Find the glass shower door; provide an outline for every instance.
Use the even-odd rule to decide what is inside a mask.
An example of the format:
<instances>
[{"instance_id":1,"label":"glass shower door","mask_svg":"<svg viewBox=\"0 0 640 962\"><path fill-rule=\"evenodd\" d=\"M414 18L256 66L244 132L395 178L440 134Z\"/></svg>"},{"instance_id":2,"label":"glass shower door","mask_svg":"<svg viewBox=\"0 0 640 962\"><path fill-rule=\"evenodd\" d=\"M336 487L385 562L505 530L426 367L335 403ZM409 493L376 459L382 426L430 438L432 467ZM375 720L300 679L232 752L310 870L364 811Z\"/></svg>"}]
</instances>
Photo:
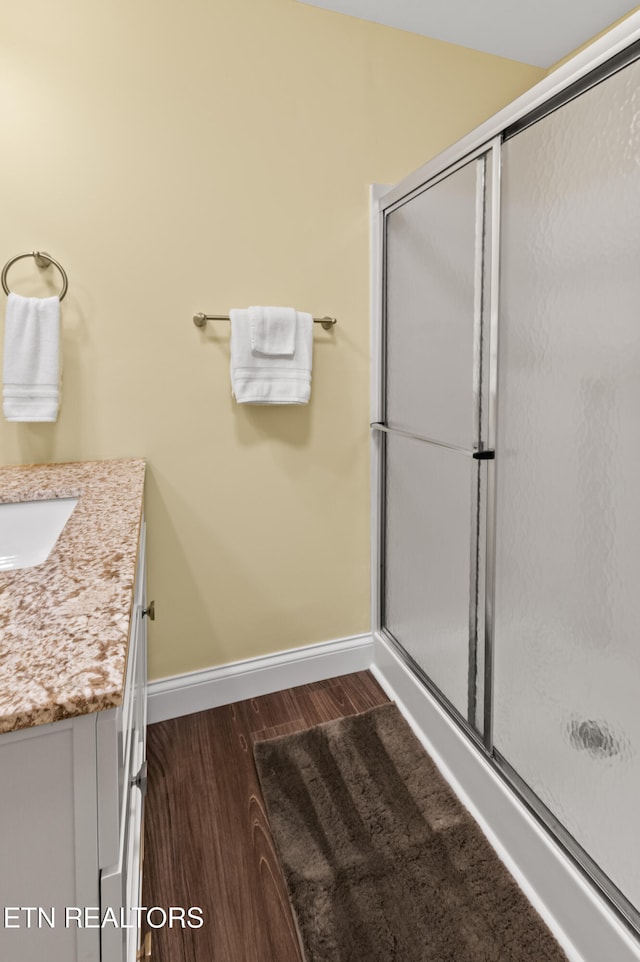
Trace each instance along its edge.
<instances>
[{"instance_id":1,"label":"glass shower door","mask_svg":"<svg viewBox=\"0 0 640 962\"><path fill-rule=\"evenodd\" d=\"M630 903L640 908L640 861L637 848L640 789L640 651L637 604L640 567L640 133L637 102L640 85L640 65L637 61L515 136L504 145L503 166L499 374L498 393L496 573L494 664L494 744L499 757L531 789Z\"/></svg>"},{"instance_id":2,"label":"glass shower door","mask_svg":"<svg viewBox=\"0 0 640 962\"><path fill-rule=\"evenodd\" d=\"M397 206L386 215L385 239L386 289L385 332L385 452L383 626L428 680L472 727L482 730L482 646L478 644L478 528L484 464L475 458L482 447L485 427L481 399L483 359L482 282L484 269L485 205L488 157L482 154Z\"/></svg>"}]
</instances>

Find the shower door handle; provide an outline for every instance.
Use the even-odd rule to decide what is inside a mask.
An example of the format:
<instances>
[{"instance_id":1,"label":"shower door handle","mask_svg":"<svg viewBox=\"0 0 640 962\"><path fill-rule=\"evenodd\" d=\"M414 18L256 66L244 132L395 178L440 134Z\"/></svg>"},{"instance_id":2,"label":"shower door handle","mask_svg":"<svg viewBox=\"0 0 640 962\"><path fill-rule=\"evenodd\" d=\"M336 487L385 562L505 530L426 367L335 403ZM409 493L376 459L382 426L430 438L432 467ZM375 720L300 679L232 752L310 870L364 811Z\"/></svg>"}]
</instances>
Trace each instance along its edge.
<instances>
[{"instance_id":1,"label":"shower door handle","mask_svg":"<svg viewBox=\"0 0 640 962\"><path fill-rule=\"evenodd\" d=\"M377 431L424 442L430 444L470 457L476 460L493 460L496 453L492 450L471 450L452 444L404 430L390 427L380 422L370 422L370 428Z\"/></svg>"}]
</instances>

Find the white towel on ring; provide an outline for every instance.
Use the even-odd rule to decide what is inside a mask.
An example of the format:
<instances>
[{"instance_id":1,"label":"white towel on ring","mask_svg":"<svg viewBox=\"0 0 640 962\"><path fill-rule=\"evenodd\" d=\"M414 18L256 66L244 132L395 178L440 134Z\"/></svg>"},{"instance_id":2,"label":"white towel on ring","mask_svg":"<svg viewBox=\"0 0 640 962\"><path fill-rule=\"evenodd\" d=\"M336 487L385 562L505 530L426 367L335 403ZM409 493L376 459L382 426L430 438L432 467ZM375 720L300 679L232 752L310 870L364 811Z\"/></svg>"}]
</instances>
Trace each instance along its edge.
<instances>
[{"instance_id":1,"label":"white towel on ring","mask_svg":"<svg viewBox=\"0 0 640 962\"><path fill-rule=\"evenodd\" d=\"M57 420L60 401L60 302L57 296L43 298L25 297L11 292L8 296L5 324L3 367L3 414L8 421L52 422Z\"/></svg>"},{"instance_id":2,"label":"white towel on ring","mask_svg":"<svg viewBox=\"0 0 640 962\"><path fill-rule=\"evenodd\" d=\"M306 404L310 397L313 342L313 319L311 314L296 311L295 338L293 356L265 355L256 353L252 350L250 309L230 310L231 332L230 364L231 382L233 395L238 403L257 404Z\"/></svg>"}]
</instances>

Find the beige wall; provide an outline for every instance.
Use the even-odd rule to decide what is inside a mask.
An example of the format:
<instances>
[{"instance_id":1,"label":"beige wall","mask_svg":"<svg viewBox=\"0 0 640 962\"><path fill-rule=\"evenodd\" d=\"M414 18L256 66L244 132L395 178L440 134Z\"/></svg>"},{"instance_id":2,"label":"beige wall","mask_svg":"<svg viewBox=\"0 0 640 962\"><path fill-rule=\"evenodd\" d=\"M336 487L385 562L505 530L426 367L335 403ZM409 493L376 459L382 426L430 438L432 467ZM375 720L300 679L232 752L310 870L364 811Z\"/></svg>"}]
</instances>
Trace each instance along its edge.
<instances>
[{"instance_id":1,"label":"beige wall","mask_svg":"<svg viewBox=\"0 0 640 962\"><path fill-rule=\"evenodd\" d=\"M34 247L50 251L69 271L69 292L63 304L64 387L61 417L56 425L0 424L0 449L3 463L142 456L148 459L149 584L158 609L151 635L151 675L159 677L368 630L369 617L368 390L368 184L393 183L543 77L541 70L302 5L292 0L107 0L33 0L4 5L0 42L1 151L0 260ZM283 303L340 319L334 334L316 330L312 400L307 408L238 407L229 397L229 326L221 323L201 334L190 321L194 311L223 312L253 303ZM20 293L37 294L35 269L13 270L9 280Z\"/></svg>"}]
</instances>

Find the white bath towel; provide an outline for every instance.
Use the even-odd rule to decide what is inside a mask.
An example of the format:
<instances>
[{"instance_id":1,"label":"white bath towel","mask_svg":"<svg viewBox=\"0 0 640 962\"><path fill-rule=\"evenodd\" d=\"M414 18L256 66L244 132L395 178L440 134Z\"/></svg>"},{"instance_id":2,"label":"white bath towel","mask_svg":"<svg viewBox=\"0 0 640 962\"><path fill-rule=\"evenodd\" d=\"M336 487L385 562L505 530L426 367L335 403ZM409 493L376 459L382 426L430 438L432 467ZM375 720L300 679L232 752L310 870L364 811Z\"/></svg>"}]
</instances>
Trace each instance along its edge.
<instances>
[{"instance_id":1,"label":"white bath towel","mask_svg":"<svg viewBox=\"0 0 640 962\"><path fill-rule=\"evenodd\" d=\"M5 325L3 367L3 414L8 421L52 422L57 420L60 398L60 305L58 296L43 298L25 297L11 292L8 296Z\"/></svg>"},{"instance_id":2,"label":"white bath towel","mask_svg":"<svg viewBox=\"0 0 640 962\"><path fill-rule=\"evenodd\" d=\"M292 357L295 350L295 344L297 321L295 309L284 307L265 307L255 306L249 308L250 332L252 352L258 355Z\"/></svg>"},{"instance_id":3,"label":"white bath towel","mask_svg":"<svg viewBox=\"0 0 640 962\"><path fill-rule=\"evenodd\" d=\"M313 340L313 319L310 314L296 311L294 350L292 356L268 356L253 351L251 340L251 326L250 309L237 309L230 312L231 328L231 382L233 395L238 403L259 404L306 404L310 398Z\"/></svg>"}]
</instances>

